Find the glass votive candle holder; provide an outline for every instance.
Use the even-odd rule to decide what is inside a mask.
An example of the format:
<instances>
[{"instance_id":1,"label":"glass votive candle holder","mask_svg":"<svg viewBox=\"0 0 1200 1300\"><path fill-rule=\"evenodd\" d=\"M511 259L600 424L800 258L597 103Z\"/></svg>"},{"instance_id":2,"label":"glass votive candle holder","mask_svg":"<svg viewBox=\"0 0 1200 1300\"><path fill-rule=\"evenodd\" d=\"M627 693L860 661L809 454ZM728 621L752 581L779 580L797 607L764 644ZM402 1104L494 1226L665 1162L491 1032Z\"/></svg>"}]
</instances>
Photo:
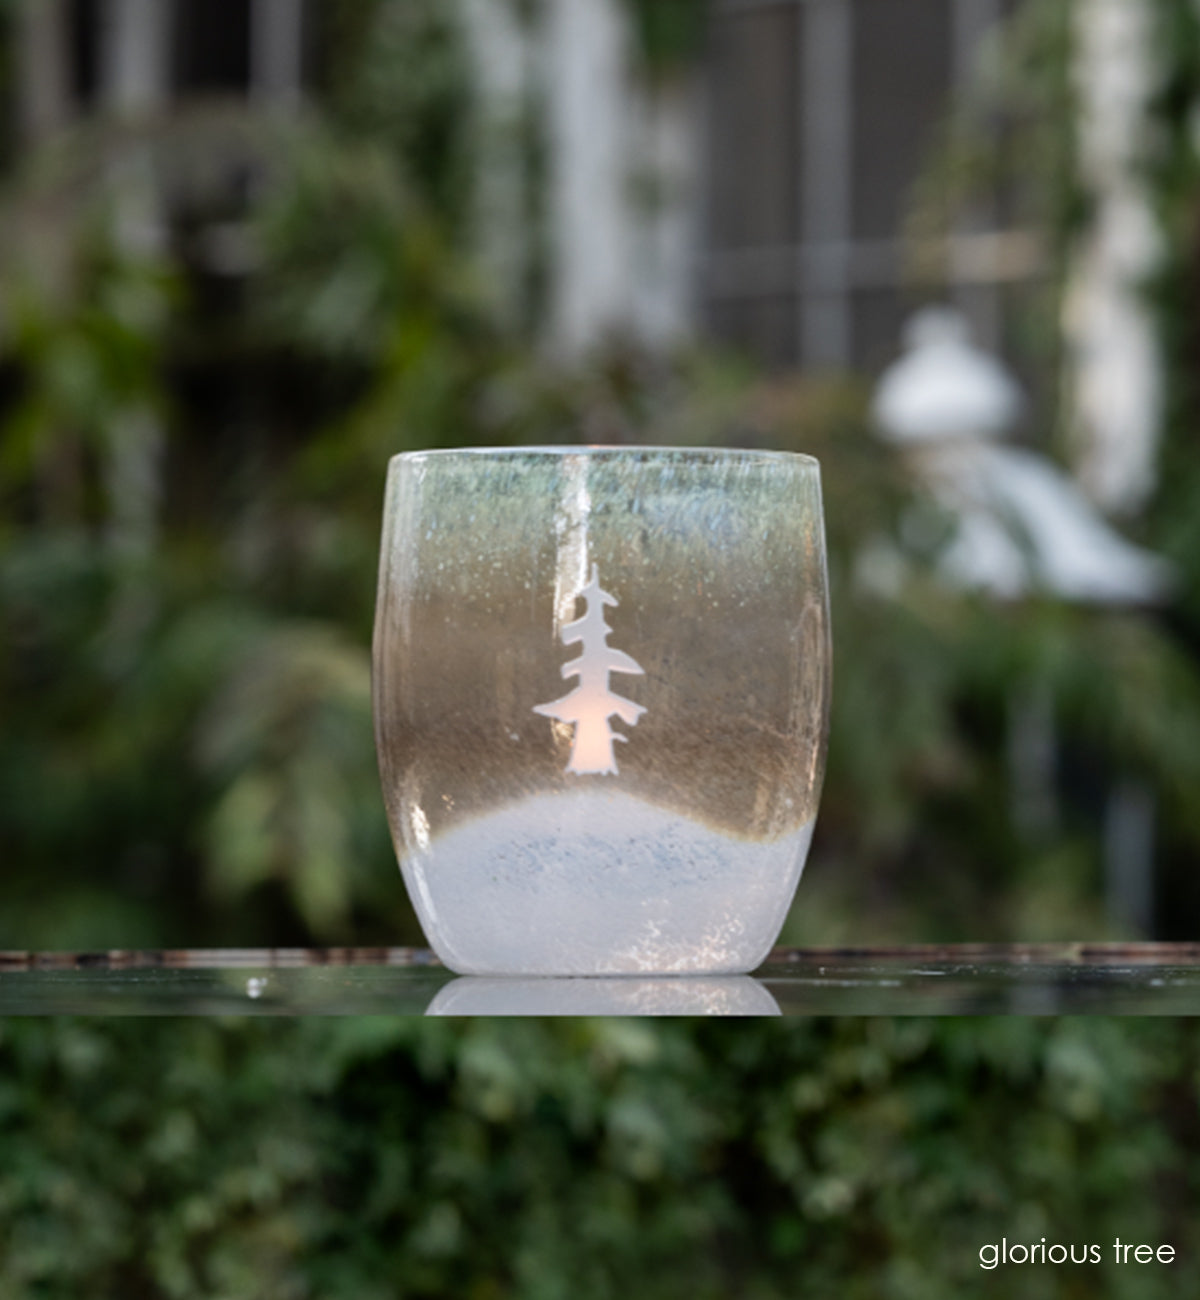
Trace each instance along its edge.
<instances>
[{"instance_id":1,"label":"glass votive candle holder","mask_svg":"<svg viewBox=\"0 0 1200 1300\"><path fill-rule=\"evenodd\" d=\"M406 886L426 936L447 967L468 975L740 974L760 964L780 932L807 856L822 782L830 695L830 632L819 468L813 458L787 453L716 449L543 447L412 452L392 458L387 481L374 641L374 701L378 757L388 818Z\"/></svg>"}]
</instances>

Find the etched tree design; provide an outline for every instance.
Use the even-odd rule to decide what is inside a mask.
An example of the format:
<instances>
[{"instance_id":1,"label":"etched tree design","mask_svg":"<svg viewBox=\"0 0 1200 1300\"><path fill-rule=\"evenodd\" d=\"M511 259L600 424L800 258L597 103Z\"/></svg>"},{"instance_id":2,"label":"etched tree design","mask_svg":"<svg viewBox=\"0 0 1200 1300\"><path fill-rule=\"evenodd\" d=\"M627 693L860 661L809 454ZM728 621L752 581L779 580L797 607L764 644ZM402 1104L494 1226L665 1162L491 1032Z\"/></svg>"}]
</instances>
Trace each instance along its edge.
<instances>
[{"instance_id":1,"label":"etched tree design","mask_svg":"<svg viewBox=\"0 0 1200 1300\"><path fill-rule=\"evenodd\" d=\"M614 774L618 772L613 750L613 741L627 741L627 737L612 730L609 720L613 715L634 726L646 708L610 691L609 677L612 672L641 675L645 671L630 655L608 646L607 639L612 630L605 621L604 606L618 606L617 600L599 585L598 567L593 563L590 583L579 593L586 603L584 615L562 627L561 638L564 645L581 644L581 656L562 665L563 678L578 677L578 685L564 697L552 702L534 706L534 712L575 726L572 749L566 771L578 774Z\"/></svg>"}]
</instances>

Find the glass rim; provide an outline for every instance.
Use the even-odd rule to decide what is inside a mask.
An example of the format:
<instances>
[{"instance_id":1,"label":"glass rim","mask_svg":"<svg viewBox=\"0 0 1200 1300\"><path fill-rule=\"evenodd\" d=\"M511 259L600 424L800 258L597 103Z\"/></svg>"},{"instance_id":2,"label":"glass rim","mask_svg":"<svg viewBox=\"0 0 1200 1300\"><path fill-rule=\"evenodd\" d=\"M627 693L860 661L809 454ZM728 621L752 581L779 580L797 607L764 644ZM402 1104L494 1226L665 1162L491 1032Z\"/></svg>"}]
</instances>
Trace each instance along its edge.
<instances>
[{"instance_id":1,"label":"glass rim","mask_svg":"<svg viewBox=\"0 0 1200 1300\"><path fill-rule=\"evenodd\" d=\"M485 447L478 446L417 449L397 453L388 458L388 467L430 458L443 459L455 457L503 459L522 456L543 456L549 458L572 456L600 457L648 455L662 457L676 457L695 460L730 461L742 459L767 463L778 463L820 470L820 460L808 453L778 450L721 446L674 446L658 444L534 444L530 445Z\"/></svg>"}]
</instances>

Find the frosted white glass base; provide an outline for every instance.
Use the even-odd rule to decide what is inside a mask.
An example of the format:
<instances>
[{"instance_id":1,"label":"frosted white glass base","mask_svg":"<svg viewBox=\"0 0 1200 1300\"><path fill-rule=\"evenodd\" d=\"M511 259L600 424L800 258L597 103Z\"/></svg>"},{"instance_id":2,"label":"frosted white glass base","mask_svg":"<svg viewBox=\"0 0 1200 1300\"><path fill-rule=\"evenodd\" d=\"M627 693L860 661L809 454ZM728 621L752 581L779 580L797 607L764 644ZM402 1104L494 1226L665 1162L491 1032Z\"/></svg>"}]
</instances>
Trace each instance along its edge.
<instances>
[{"instance_id":1,"label":"frosted white glass base","mask_svg":"<svg viewBox=\"0 0 1200 1300\"><path fill-rule=\"evenodd\" d=\"M409 891L430 944L449 969L472 975L742 974L761 964L779 934L807 856L814 822L772 841L746 841L618 792L580 791L561 795L540 795L502 808L455 827L403 863Z\"/></svg>"}]
</instances>

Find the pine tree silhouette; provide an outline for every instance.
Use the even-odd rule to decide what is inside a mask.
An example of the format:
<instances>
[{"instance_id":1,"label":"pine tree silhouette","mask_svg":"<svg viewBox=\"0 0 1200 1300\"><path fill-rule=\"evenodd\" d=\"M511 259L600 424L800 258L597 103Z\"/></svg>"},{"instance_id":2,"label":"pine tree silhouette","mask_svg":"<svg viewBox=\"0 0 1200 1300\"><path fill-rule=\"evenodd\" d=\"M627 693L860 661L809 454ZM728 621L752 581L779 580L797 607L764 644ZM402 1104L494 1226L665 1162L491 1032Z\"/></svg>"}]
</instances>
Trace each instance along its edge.
<instances>
[{"instance_id":1,"label":"pine tree silhouette","mask_svg":"<svg viewBox=\"0 0 1200 1300\"><path fill-rule=\"evenodd\" d=\"M613 715L634 726L646 708L610 691L609 676L612 672L643 675L644 669L626 653L608 646L607 639L612 630L605 621L604 605L617 606L617 600L599 586L598 566L593 564L590 582L580 593L586 603L584 615L562 627L561 639L564 645L581 644L581 656L561 666L562 677L578 677L578 685L561 699L534 707L534 712L575 726L571 756L566 771L581 774L614 774L618 771L613 752L613 740L626 741L627 737L612 730L609 720Z\"/></svg>"}]
</instances>

